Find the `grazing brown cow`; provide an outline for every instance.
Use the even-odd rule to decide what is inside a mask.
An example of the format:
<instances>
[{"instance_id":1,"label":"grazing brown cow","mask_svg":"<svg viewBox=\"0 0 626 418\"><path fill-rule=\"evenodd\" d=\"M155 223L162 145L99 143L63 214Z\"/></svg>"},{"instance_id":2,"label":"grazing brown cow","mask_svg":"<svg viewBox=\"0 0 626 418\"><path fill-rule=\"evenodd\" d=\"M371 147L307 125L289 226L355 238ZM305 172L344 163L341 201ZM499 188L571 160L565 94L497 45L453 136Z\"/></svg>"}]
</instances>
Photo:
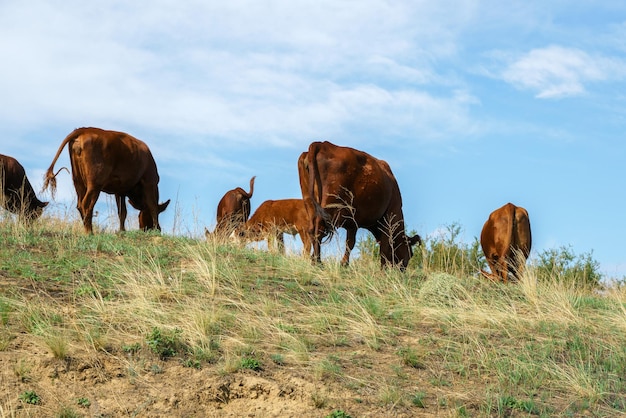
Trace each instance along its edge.
<instances>
[{"instance_id":1,"label":"grazing brown cow","mask_svg":"<svg viewBox=\"0 0 626 418\"><path fill-rule=\"evenodd\" d=\"M245 239L249 241L258 241L267 239L269 245L271 240L274 240L278 245L280 251L284 254L284 239L283 234L286 233L293 235L299 234L303 244L303 253L310 257L311 252L311 244L308 233L309 223L308 216L302 199L284 199L280 200L268 200L262 203L246 223L246 227L243 234Z\"/></svg>"},{"instance_id":2,"label":"grazing brown cow","mask_svg":"<svg viewBox=\"0 0 626 418\"><path fill-rule=\"evenodd\" d=\"M94 207L101 191L115 196L120 223L120 231L124 231L127 209L125 200L127 196L132 206L139 210L139 224L142 229L160 229L158 214L166 209L170 201L158 204L159 193L158 188L159 177L155 161L148 147L144 142L125 133L92 128L79 128L70 133L62 142L45 176L44 189L51 185L53 195L56 189L56 176L53 172L54 166L64 147L68 144L73 180L77 195L77 206L87 233L93 233L92 220Z\"/></svg>"},{"instance_id":3,"label":"grazing brown cow","mask_svg":"<svg viewBox=\"0 0 626 418\"><path fill-rule=\"evenodd\" d=\"M336 228L342 227L347 230L346 247L341 264L348 265L351 251L355 245L357 228L364 228L370 231L380 245L381 265L397 265L404 271L413 253L412 246L422 241L419 236L408 237L405 233L401 194L396 180L389 166L385 161L377 159L366 153L352 148L337 146L329 142L313 142L306 153L302 154L297 162L303 199L310 221L308 231L314 249L313 260L320 261L320 242L325 233L329 234Z\"/></svg>"},{"instance_id":4,"label":"grazing brown cow","mask_svg":"<svg viewBox=\"0 0 626 418\"><path fill-rule=\"evenodd\" d=\"M43 202L38 199L26 175L24 168L15 158L0 154L0 186L2 193L0 196L0 205L10 212L17 214L20 219L29 222L39 218L43 212L43 208L47 206L48 202Z\"/></svg>"},{"instance_id":5,"label":"grazing brown cow","mask_svg":"<svg viewBox=\"0 0 626 418\"><path fill-rule=\"evenodd\" d=\"M481 272L485 277L496 280L501 280L506 283L510 274L516 278L521 272L530 253L532 241L531 236L531 231L528 213L524 208L516 206L510 202L492 212L483 227L480 239L482 249L491 270L491 274L481 270Z\"/></svg>"},{"instance_id":6,"label":"grazing brown cow","mask_svg":"<svg viewBox=\"0 0 626 418\"><path fill-rule=\"evenodd\" d=\"M250 215L250 200L253 195L255 176L250 179L250 192L247 192L240 187L227 191L218 204L217 211L217 224L215 232L226 237L230 235L247 221Z\"/></svg>"}]
</instances>

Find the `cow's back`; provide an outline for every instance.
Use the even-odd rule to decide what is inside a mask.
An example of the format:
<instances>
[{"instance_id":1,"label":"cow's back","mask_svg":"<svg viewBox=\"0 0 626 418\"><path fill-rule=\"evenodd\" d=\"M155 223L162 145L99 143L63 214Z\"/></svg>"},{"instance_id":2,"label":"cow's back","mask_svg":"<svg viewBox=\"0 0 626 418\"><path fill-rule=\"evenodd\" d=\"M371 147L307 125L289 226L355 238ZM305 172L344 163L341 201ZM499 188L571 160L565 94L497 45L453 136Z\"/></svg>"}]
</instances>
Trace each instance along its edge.
<instances>
[{"instance_id":1,"label":"cow's back","mask_svg":"<svg viewBox=\"0 0 626 418\"><path fill-rule=\"evenodd\" d=\"M393 196L397 191L397 185L386 163L371 156L364 152L347 147L340 147L328 142L312 144L309 153L313 152L315 156L315 175L319 176L319 180L314 184L321 189L317 191L320 198L319 203L323 208L338 212L347 219L352 218L360 226L367 227L379 221L387 212Z\"/></svg>"},{"instance_id":2,"label":"cow's back","mask_svg":"<svg viewBox=\"0 0 626 418\"><path fill-rule=\"evenodd\" d=\"M74 178L84 183L94 185L103 191L112 194L129 192L140 183L152 185L158 184L159 178L154 159L148 147L144 142L125 133L113 131L108 131L97 128L80 128L78 136L69 144L70 156Z\"/></svg>"}]
</instances>

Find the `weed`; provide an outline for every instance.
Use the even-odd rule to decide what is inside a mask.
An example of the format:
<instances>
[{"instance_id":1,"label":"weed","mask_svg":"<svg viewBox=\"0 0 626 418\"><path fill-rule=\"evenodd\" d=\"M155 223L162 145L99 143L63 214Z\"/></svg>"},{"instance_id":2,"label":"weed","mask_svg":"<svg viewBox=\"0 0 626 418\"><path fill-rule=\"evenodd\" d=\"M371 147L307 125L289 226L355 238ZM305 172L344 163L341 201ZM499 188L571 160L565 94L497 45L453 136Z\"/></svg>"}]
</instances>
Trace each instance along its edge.
<instances>
[{"instance_id":1,"label":"weed","mask_svg":"<svg viewBox=\"0 0 626 418\"><path fill-rule=\"evenodd\" d=\"M424 400L426 396L426 392L418 392L411 396L411 403L415 406L419 408L425 408L425 405Z\"/></svg>"},{"instance_id":2,"label":"weed","mask_svg":"<svg viewBox=\"0 0 626 418\"><path fill-rule=\"evenodd\" d=\"M328 401L327 397L320 392L318 391L314 391L311 395L311 400L313 404L314 408L321 409L326 407Z\"/></svg>"},{"instance_id":3,"label":"weed","mask_svg":"<svg viewBox=\"0 0 626 418\"><path fill-rule=\"evenodd\" d=\"M14 372L21 382L25 383L30 381L31 377L30 373L31 371L31 367L24 359L20 359L14 366Z\"/></svg>"},{"instance_id":4,"label":"weed","mask_svg":"<svg viewBox=\"0 0 626 418\"><path fill-rule=\"evenodd\" d=\"M34 391L25 391L19 395L19 399L25 403L33 405L37 405L41 403L41 399L39 395Z\"/></svg>"},{"instance_id":5,"label":"weed","mask_svg":"<svg viewBox=\"0 0 626 418\"><path fill-rule=\"evenodd\" d=\"M146 342L152 351L159 356L160 359L164 359L176 355L183 346L180 336L182 332L179 328L172 331L163 331L157 327L154 327L151 332L146 338Z\"/></svg>"},{"instance_id":6,"label":"weed","mask_svg":"<svg viewBox=\"0 0 626 418\"><path fill-rule=\"evenodd\" d=\"M243 357L240 362L240 368L243 369L248 369L250 370L257 371L261 370L261 366L260 362L256 358L248 357Z\"/></svg>"},{"instance_id":7,"label":"weed","mask_svg":"<svg viewBox=\"0 0 626 418\"><path fill-rule=\"evenodd\" d=\"M91 406L91 403L89 399L84 397L82 397L77 399L77 404L82 407L87 408Z\"/></svg>"},{"instance_id":8,"label":"weed","mask_svg":"<svg viewBox=\"0 0 626 418\"><path fill-rule=\"evenodd\" d=\"M137 342L132 344L122 346L122 351L130 355L133 355L138 353L141 349L141 344Z\"/></svg>"},{"instance_id":9,"label":"weed","mask_svg":"<svg viewBox=\"0 0 626 418\"><path fill-rule=\"evenodd\" d=\"M56 335L51 335L45 338L45 342L52 352L55 358L63 360L67 358L68 354L69 346L67 338L60 334L54 334Z\"/></svg>"},{"instance_id":10,"label":"weed","mask_svg":"<svg viewBox=\"0 0 626 418\"><path fill-rule=\"evenodd\" d=\"M201 363L199 360L195 359L185 359L180 361L184 368L185 367L192 368L199 370L202 368Z\"/></svg>"},{"instance_id":11,"label":"weed","mask_svg":"<svg viewBox=\"0 0 626 418\"><path fill-rule=\"evenodd\" d=\"M350 415L342 410L334 410L333 412L325 416L325 418L352 418Z\"/></svg>"},{"instance_id":12,"label":"weed","mask_svg":"<svg viewBox=\"0 0 626 418\"><path fill-rule=\"evenodd\" d=\"M398 349L397 353L401 356L403 363L407 366L418 369L424 369L425 367L423 362L419 358L418 354L413 348L409 347Z\"/></svg>"},{"instance_id":13,"label":"weed","mask_svg":"<svg viewBox=\"0 0 626 418\"><path fill-rule=\"evenodd\" d=\"M72 407L68 406L62 406L60 410L59 411L55 413L55 418L78 418L82 416L82 415L75 411Z\"/></svg>"},{"instance_id":14,"label":"weed","mask_svg":"<svg viewBox=\"0 0 626 418\"><path fill-rule=\"evenodd\" d=\"M270 359L276 364L280 366L286 365L285 364L285 360L283 355L276 353L278 354L274 354L270 355Z\"/></svg>"}]
</instances>

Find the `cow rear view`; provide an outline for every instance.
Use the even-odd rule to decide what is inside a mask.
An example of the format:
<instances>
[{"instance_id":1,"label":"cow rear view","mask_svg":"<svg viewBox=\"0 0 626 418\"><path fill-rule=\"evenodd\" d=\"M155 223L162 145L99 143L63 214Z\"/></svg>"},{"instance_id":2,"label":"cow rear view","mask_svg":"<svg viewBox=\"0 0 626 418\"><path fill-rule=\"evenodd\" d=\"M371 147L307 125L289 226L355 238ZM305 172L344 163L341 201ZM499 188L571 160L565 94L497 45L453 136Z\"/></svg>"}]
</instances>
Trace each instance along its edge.
<instances>
[{"instance_id":1,"label":"cow rear view","mask_svg":"<svg viewBox=\"0 0 626 418\"><path fill-rule=\"evenodd\" d=\"M509 274L516 279L521 273L530 254L532 242L530 223L528 213L524 208L516 206L510 202L492 212L483 227L480 239L482 249L492 273L481 270L482 274L488 278L502 281L507 283Z\"/></svg>"},{"instance_id":2,"label":"cow rear view","mask_svg":"<svg viewBox=\"0 0 626 418\"><path fill-rule=\"evenodd\" d=\"M158 187L159 177L155 161L148 147L144 142L125 133L94 128L79 128L70 133L62 142L45 176L44 189L51 187L53 194L56 188L56 175L52 170L63 149L67 144L71 163L73 183L77 194L77 207L87 233L93 233L92 220L94 207L101 192L115 195L121 231L126 230L124 225L127 214L126 197L131 201L131 205L140 211L139 222L142 229L160 229L158 218L159 213L164 211L170 202L158 204L159 194Z\"/></svg>"},{"instance_id":3,"label":"cow rear view","mask_svg":"<svg viewBox=\"0 0 626 418\"><path fill-rule=\"evenodd\" d=\"M249 193L240 187L230 190L224 194L218 204L216 217L217 223L214 233L221 237L227 237L240 228L249 218L251 205L250 201L254 192L255 175L250 180L250 189Z\"/></svg>"}]
</instances>

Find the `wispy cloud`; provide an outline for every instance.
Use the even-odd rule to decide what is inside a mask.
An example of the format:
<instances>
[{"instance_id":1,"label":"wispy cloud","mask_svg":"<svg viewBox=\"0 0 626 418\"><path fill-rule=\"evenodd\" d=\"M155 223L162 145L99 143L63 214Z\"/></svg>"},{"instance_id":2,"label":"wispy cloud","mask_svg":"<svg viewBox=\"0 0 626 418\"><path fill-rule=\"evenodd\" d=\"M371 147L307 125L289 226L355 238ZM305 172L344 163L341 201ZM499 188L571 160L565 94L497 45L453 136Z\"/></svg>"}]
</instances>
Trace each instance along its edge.
<instances>
[{"instance_id":1,"label":"wispy cloud","mask_svg":"<svg viewBox=\"0 0 626 418\"><path fill-rule=\"evenodd\" d=\"M579 95L585 93L587 84L589 83L620 79L626 75L626 62L619 60L585 52L579 49L553 45L544 48L534 49L513 61L502 73L502 78L520 89L535 91L537 98L560 98Z\"/></svg>"},{"instance_id":2,"label":"wispy cloud","mask_svg":"<svg viewBox=\"0 0 626 418\"><path fill-rule=\"evenodd\" d=\"M0 56L12 64L0 67L0 90L7 105L0 116L1 123L26 127L52 122L72 128L88 124L119 129L138 127L153 132L185 134L192 144L199 137L203 143L250 143L281 147L299 137L303 143L313 138L339 136L355 126L377 130L377 137L388 137L403 132L433 138L445 131L468 132L473 124L464 116L474 101L436 73L433 61L455 53L455 36L446 25L464 20L468 6L446 7L425 2L392 2L373 0L340 2L326 1L285 2L236 0L229 2L114 2L106 7L71 1L55 7L35 0L27 6L11 1L0 6L0 38L12 41L0 43ZM423 121L435 121L435 126L422 125Z\"/></svg>"}]
</instances>

